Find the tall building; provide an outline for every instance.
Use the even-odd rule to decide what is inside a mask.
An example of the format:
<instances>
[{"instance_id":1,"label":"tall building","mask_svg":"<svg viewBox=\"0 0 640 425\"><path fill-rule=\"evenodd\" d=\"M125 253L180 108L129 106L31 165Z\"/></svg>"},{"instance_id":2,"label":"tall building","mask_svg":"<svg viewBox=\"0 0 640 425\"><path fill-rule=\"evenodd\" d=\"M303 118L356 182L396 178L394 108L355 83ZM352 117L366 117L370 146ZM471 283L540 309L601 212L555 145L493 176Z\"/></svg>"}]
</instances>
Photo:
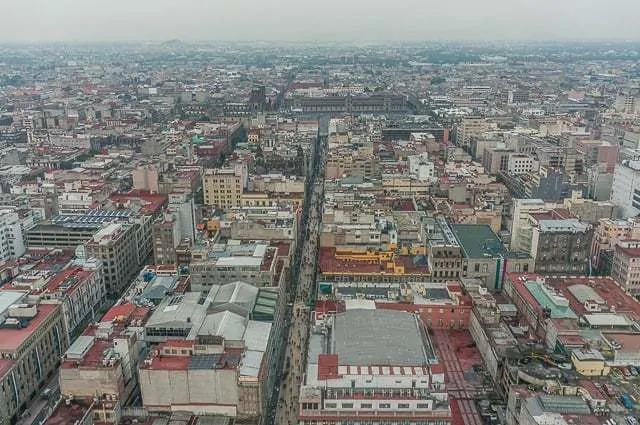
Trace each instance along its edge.
<instances>
[{"instance_id":1,"label":"tall building","mask_svg":"<svg viewBox=\"0 0 640 425\"><path fill-rule=\"evenodd\" d=\"M205 170L203 178L203 185L204 201L205 205L214 206L223 209L227 209L241 206L242 196L247 183L248 173L246 164L240 163L236 163L233 168L219 169L209 169Z\"/></svg>"},{"instance_id":2,"label":"tall building","mask_svg":"<svg viewBox=\"0 0 640 425\"><path fill-rule=\"evenodd\" d=\"M102 262L105 286L109 295L116 296L121 292L124 287L130 283L144 263L151 252L149 248L144 248L140 245L135 225L113 223L106 226L97 232L93 236L85 245L86 256L95 258Z\"/></svg>"},{"instance_id":3,"label":"tall building","mask_svg":"<svg viewBox=\"0 0 640 425\"><path fill-rule=\"evenodd\" d=\"M0 210L0 239L3 243L0 243L0 261L19 258L21 256L25 253L25 243L23 229L22 221L19 216L18 213L13 210L8 209L6 210Z\"/></svg>"},{"instance_id":4,"label":"tall building","mask_svg":"<svg viewBox=\"0 0 640 425\"><path fill-rule=\"evenodd\" d=\"M175 215L167 210L164 215L156 220L153 225L153 252L155 264L174 264L177 262L176 249L181 240L180 235L180 230Z\"/></svg>"},{"instance_id":5,"label":"tall building","mask_svg":"<svg viewBox=\"0 0 640 425\"><path fill-rule=\"evenodd\" d=\"M613 182L611 194L611 201L619 206L622 217L636 217L640 212L640 159L625 160L617 164L614 171Z\"/></svg>"},{"instance_id":6,"label":"tall building","mask_svg":"<svg viewBox=\"0 0 640 425\"><path fill-rule=\"evenodd\" d=\"M318 348L309 350L306 372L300 386L298 417L301 422L310 425L330 423L344 425L357 422L375 425L404 423L421 424L450 424L451 416L442 365L438 364L429 336L421 320L415 315L401 311L383 310L352 309L345 312L327 316L318 326L318 332L312 333L309 346Z\"/></svg>"}]
</instances>

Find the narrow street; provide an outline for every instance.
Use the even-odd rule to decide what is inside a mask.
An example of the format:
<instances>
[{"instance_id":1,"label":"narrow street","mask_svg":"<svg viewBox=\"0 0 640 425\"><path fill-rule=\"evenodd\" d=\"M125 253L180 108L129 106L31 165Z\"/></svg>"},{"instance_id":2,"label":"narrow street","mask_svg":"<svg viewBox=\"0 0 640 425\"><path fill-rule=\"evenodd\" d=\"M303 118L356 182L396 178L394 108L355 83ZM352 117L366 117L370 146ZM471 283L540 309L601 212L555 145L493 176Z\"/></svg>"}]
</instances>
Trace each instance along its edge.
<instances>
[{"instance_id":1,"label":"narrow street","mask_svg":"<svg viewBox=\"0 0 640 425\"><path fill-rule=\"evenodd\" d=\"M293 425L297 423L298 400L300 385L303 380L306 367L306 354L311 321L311 312L309 308L315 299L316 267L319 248L319 239L322 216L322 206L324 198L324 171L326 163L327 135L328 121L321 121L318 141L313 150L312 167L308 176L307 186L309 194L308 201L304 207L302 226L302 240L299 245L291 285L292 290L288 321L288 334L282 368L282 378L276 395L278 400L266 420L266 424L284 424Z\"/></svg>"}]
</instances>

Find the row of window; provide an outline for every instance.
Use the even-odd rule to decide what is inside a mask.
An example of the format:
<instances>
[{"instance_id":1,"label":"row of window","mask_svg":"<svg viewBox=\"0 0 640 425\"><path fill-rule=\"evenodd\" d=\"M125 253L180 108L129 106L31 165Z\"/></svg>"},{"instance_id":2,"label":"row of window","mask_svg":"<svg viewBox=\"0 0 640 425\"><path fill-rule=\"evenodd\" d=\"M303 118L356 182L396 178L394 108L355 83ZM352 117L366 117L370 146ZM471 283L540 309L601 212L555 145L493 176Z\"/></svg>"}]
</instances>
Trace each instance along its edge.
<instances>
[{"instance_id":1,"label":"row of window","mask_svg":"<svg viewBox=\"0 0 640 425\"><path fill-rule=\"evenodd\" d=\"M428 403L416 403L416 409L431 409L431 405ZM393 408L402 409L410 409L411 405L408 403L398 403ZM369 409L373 409L373 403L360 403L359 408L363 410ZM349 402L347 403L341 403L340 408L345 409L354 409L354 403ZM338 408L337 403L329 402L325 402L325 409L333 409ZM391 409L393 404L389 403L379 403L378 406L379 409ZM303 410L304 408L304 402L303 404Z\"/></svg>"}]
</instances>

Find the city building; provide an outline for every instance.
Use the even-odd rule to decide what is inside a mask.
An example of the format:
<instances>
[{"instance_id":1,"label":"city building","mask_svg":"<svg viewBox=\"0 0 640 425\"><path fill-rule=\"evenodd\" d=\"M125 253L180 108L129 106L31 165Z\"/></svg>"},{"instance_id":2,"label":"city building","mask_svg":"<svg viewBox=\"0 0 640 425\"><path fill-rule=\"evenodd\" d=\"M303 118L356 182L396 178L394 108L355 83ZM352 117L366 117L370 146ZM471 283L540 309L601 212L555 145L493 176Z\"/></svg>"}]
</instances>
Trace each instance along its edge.
<instances>
[{"instance_id":1,"label":"city building","mask_svg":"<svg viewBox=\"0 0 640 425\"><path fill-rule=\"evenodd\" d=\"M536 272L544 274L576 274L587 273L592 266L589 258L592 237L594 231L593 226L574 218L560 218L544 213L531 213L530 217L531 233L531 249L529 253L534 259Z\"/></svg>"},{"instance_id":2,"label":"city building","mask_svg":"<svg viewBox=\"0 0 640 425\"><path fill-rule=\"evenodd\" d=\"M19 258L26 252L24 232L28 230L25 226L23 221L17 212L12 209L1 209L0 214L0 261Z\"/></svg>"},{"instance_id":3,"label":"city building","mask_svg":"<svg viewBox=\"0 0 640 425\"><path fill-rule=\"evenodd\" d=\"M442 365L438 363L433 346L421 320L413 314L398 311L361 309L355 308L344 312L325 316L312 333L307 356L306 372L300 385L298 419L307 424L322 424L330 421L336 424L346 424L355 421L366 421L371 424L389 424L406 421L423 425L434 423L451 424L451 416Z\"/></svg>"},{"instance_id":4,"label":"city building","mask_svg":"<svg viewBox=\"0 0 640 425\"><path fill-rule=\"evenodd\" d=\"M159 193L159 172L156 164L149 165L139 166L132 170L133 189L138 190L147 191L153 193Z\"/></svg>"},{"instance_id":5,"label":"city building","mask_svg":"<svg viewBox=\"0 0 640 425\"><path fill-rule=\"evenodd\" d=\"M101 262L106 290L109 296L116 297L134 278L151 253L150 248L140 243L136 225L132 225L117 223L110 223L95 233L90 240L85 243L84 247L87 257L94 258Z\"/></svg>"},{"instance_id":6,"label":"city building","mask_svg":"<svg viewBox=\"0 0 640 425\"><path fill-rule=\"evenodd\" d=\"M192 277L191 291L208 292L212 285L235 280L241 280L259 286L275 286L277 281L276 270L277 248L263 243L241 243L237 240L224 244L215 244L193 247L192 252L192 259L189 265L189 270Z\"/></svg>"},{"instance_id":7,"label":"city building","mask_svg":"<svg viewBox=\"0 0 640 425\"><path fill-rule=\"evenodd\" d=\"M614 251L611 272L611 277L623 287L627 291L634 295L640 294L640 241L621 241L615 246Z\"/></svg>"},{"instance_id":8,"label":"city building","mask_svg":"<svg viewBox=\"0 0 640 425\"><path fill-rule=\"evenodd\" d=\"M208 169L204 171L202 182L204 197L204 204L211 206L215 206L224 210L241 206L242 195L247 185L248 173L246 164L242 163L236 163L233 168L221 169Z\"/></svg>"},{"instance_id":9,"label":"city building","mask_svg":"<svg viewBox=\"0 0 640 425\"><path fill-rule=\"evenodd\" d=\"M28 292L10 291L0 291L0 352L0 425L14 425L26 410L28 404L49 379L53 377L59 366L61 357L69 345L66 332L62 307L59 303L45 304L28 304Z\"/></svg>"},{"instance_id":10,"label":"city building","mask_svg":"<svg viewBox=\"0 0 640 425\"><path fill-rule=\"evenodd\" d=\"M97 311L104 304L106 291L102 272L103 268L102 263L95 260L88 260L79 265L74 264L56 272L49 270L33 269L25 270L3 286L3 290L28 291L30 300L38 300L41 304L61 303L67 337L70 342L90 321L95 320Z\"/></svg>"},{"instance_id":11,"label":"city building","mask_svg":"<svg viewBox=\"0 0 640 425\"><path fill-rule=\"evenodd\" d=\"M164 215L156 220L153 225L153 256L155 264L177 264L177 259L176 249L181 241L181 233L175 215L168 211Z\"/></svg>"},{"instance_id":12,"label":"city building","mask_svg":"<svg viewBox=\"0 0 640 425\"><path fill-rule=\"evenodd\" d=\"M613 176L613 182L611 192L611 201L617 205L620 211L621 217L636 217L640 212L640 160L634 159L632 160L624 160L616 164Z\"/></svg>"}]
</instances>

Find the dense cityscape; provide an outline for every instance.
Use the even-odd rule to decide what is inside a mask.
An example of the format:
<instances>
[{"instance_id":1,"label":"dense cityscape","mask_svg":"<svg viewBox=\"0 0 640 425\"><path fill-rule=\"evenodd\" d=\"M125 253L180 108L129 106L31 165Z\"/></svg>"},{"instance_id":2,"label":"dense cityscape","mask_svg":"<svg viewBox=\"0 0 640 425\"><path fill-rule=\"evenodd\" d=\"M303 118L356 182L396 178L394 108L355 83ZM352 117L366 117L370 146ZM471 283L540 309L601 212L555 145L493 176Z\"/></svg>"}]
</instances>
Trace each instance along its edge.
<instances>
[{"instance_id":1,"label":"dense cityscape","mask_svg":"<svg viewBox=\"0 0 640 425\"><path fill-rule=\"evenodd\" d=\"M0 425L638 425L640 396L640 44L628 42L399 43L395 44L188 42L175 39L162 42L2 44L0 54Z\"/></svg>"}]
</instances>

